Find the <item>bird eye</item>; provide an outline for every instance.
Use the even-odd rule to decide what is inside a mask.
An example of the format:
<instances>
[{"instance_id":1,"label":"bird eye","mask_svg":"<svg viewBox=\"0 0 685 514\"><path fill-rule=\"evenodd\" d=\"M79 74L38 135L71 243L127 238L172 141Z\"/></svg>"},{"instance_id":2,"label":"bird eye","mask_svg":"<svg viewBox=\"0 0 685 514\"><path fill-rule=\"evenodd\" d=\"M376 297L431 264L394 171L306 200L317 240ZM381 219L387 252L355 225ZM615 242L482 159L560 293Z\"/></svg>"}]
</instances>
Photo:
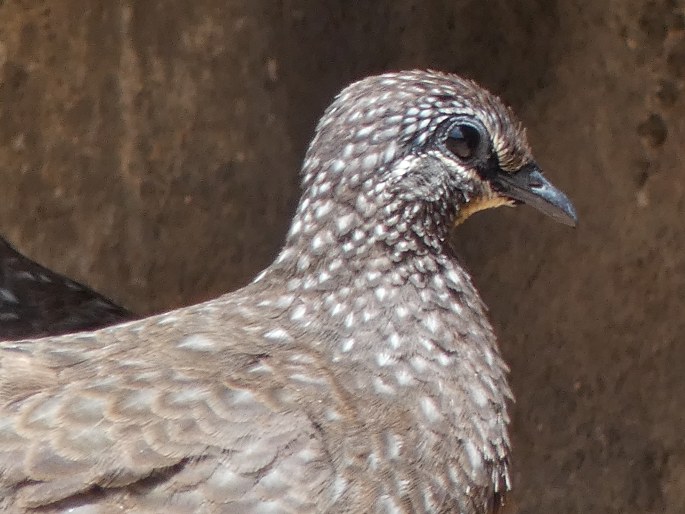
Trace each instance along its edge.
<instances>
[{"instance_id":1,"label":"bird eye","mask_svg":"<svg viewBox=\"0 0 685 514\"><path fill-rule=\"evenodd\" d=\"M457 124L452 127L449 132L445 144L447 149L459 158L463 160L470 160L476 156L481 142L481 135L477 128L466 124Z\"/></svg>"}]
</instances>

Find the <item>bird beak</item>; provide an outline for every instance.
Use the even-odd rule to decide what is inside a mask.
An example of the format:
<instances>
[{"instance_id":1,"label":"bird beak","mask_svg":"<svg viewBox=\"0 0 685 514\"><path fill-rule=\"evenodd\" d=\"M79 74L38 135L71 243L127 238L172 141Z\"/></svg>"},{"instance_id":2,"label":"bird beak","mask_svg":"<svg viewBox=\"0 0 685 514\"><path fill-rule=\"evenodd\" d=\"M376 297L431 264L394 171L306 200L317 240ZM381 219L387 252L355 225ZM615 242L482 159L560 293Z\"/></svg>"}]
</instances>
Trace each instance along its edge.
<instances>
[{"instance_id":1,"label":"bird beak","mask_svg":"<svg viewBox=\"0 0 685 514\"><path fill-rule=\"evenodd\" d=\"M524 203L535 208L560 223L573 227L577 226L577 215L575 209L567 196L544 177L535 163L530 163L514 173L508 173L501 170L492 181L499 193L513 200Z\"/></svg>"}]
</instances>

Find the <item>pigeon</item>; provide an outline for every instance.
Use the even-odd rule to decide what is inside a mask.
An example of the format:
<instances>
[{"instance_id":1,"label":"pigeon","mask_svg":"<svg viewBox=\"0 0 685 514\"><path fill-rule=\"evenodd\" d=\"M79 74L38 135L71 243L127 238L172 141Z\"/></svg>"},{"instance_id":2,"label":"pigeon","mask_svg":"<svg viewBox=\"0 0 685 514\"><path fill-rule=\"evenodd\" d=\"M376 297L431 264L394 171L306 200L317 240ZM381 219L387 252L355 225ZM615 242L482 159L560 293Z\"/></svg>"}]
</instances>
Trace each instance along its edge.
<instances>
[{"instance_id":1,"label":"pigeon","mask_svg":"<svg viewBox=\"0 0 685 514\"><path fill-rule=\"evenodd\" d=\"M451 228L479 210L524 203L571 227L578 219L570 200L544 177L534 159L521 124L503 102L471 81L436 71L404 71L365 78L345 88L322 115L301 170L302 195L283 246L275 261L244 288L203 303L91 332L0 344L0 508L11 512L135 513L490 513L499 508L511 486L507 370L480 297L449 242Z\"/></svg>"}]
</instances>

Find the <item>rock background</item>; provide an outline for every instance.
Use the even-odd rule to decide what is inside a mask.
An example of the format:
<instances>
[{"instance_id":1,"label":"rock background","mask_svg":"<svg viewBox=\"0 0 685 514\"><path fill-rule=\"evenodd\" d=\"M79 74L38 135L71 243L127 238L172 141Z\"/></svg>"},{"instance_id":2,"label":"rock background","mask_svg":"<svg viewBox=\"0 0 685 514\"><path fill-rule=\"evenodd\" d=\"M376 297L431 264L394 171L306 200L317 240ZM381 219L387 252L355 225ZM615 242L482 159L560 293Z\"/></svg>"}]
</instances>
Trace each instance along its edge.
<instances>
[{"instance_id":1,"label":"rock background","mask_svg":"<svg viewBox=\"0 0 685 514\"><path fill-rule=\"evenodd\" d=\"M394 0L366 2L323 0L69 1L0 1L0 231L32 258L91 285L139 312L153 312L209 298L245 283L277 253L297 198L297 169L315 122L329 100L345 84L370 73L410 67L430 67L467 74L501 95L521 116L546 174L574 200L582 222L573 232L525 208L484 213L471 219L454 239L490 307L518 399L514 407L515 493L510 513L685 513L685 348L683 344L685 280L685 144L685 4L675 0L607 0L599 2L548 0Z\"/></svg>"}]
</instances>

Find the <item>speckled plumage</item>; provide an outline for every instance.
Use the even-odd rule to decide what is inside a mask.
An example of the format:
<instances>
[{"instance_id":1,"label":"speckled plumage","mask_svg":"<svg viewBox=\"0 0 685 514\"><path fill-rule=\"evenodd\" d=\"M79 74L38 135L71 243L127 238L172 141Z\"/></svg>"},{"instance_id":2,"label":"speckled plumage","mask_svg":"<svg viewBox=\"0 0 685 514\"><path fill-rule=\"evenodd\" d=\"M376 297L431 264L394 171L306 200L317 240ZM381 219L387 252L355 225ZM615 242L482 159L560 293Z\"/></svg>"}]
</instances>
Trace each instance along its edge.
<instances>
[{"instance_id":1,"label":"speckled plumage","mask_svg":"<svg viewBox=\"0 0 685 514\"><path fill-rule=\"evenodd\" d=\"M454 76L419 71L371 77L346 88L324 114L303 164L303 195L283 249L276 261L245 288L205 303L92 333L0 345L0 508L82 512L342 512L422 512L475 514L490 512L510 486L506 370L480 298L447 242L448 231L464 207L501 197L489 180L451 154L445 147L445 130L464 116L483 126L491 142L490 161L512 175L532 161L530 151L516 119L497 99L474 84Z\"/></svg>"},{"instance_id":2,"label":"speckled plumage","mask_svg":"<svg viewBox=\"0 0 685 514\"><path fill-rule=\"evenodd\" d=\"M132 314L89 288L50 270L31 260L14 249L7 241L0 237L0 340L7 340L65 334L85 330L92 330L134 318Z\"/></svg>"}]
</instances>

